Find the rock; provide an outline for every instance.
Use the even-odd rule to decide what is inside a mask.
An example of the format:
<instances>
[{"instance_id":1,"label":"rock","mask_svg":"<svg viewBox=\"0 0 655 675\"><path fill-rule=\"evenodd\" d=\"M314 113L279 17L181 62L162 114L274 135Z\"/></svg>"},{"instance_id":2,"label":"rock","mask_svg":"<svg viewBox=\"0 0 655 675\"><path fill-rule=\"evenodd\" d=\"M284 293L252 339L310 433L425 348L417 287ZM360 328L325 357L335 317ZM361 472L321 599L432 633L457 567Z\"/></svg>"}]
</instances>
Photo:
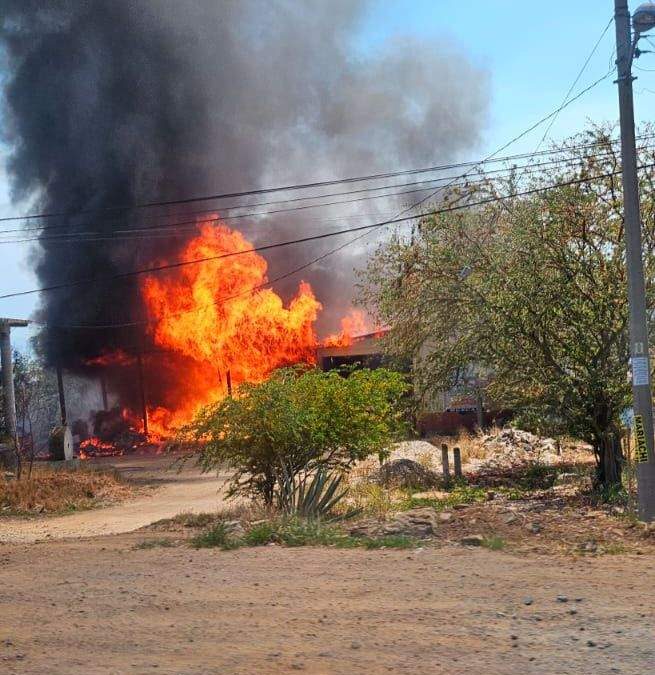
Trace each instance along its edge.
<instances>
[{"instance_id":1,"label":"rock","mask_svg":"<svg viewBox=\"0 0 655 675\"><path fill-rule=\"evenodd\" d=\"M505 524L512 524L518 521L519 519L518 515L516 513L510 512L503 515L502 519Z\"/></svg>"},{"instance_id":2,"label":"rock","mask_svg":"<svg viewBox=\"0 0 655 675\"><path fill-rule=\"evenodd\" d=\"M568 597L564 595L558 595L556 599L556 602L561 603L567 603L568 601Z\"/></svg>"},{"instance_id":3,"label":"rock","mask_svg":"<svg viewBox=\"0 0 655 675\"><path fill-rule=\"evenodd\" d=\"M463 510L469 507L469 504L462 503L458 503L453 506L453 509L458 510Z\"/></svg>"},{"instance_id":4,"label":"rock","mask_svg":"<svg viewBox=\"0 0 655 675\"><path fill-rule=\"evenodd\" d=\"M399 514L390 522L383 526L383 530L384 534L403 535L422 538L437 534L438 524L438 519L436 511L430 507L419 507Z\"/></svg>"},{"instance_id":5,"label":"rock","mask_svg":"<svg viewBox=\"0 0 655 675\"><path fill-rule=\"evenodd\" d=\"M409 459L398 459L386 463L381 466L378 472L377 477L378 482L386 487L409 488L421 488L423 489L432 488L439 484L439 476L434 472L424 467L419 463Z\"/></svg>"},{"instance_id":6,"label":"rock","mask_svg":"<svg viewBox=\"0 0 655 675\"><path fill-rule=\"evenodd\" d=\"M540 533L542 531L542 527L540 523L536 522L532 522L527 525L527 528L531 533L536 534Z\"/></svg>"},{"instance_id":7,"label":"rock","mask_svg":"<svg viewBox=\"0 0 655 675\"><path fill-rule=\"evenodd\" d=\"M444 511L445 512L440 512L438 515L438 519L440 522L445 523L450 522L453 518L453 513Z\"/></svg>"},{"instance_id":8,"label":"rock","mask_svg":"<svg viewBox=\"0 0 655 675\"><path fill-rule=\"evenodd\" d=\"M527 597L523 599L523 604L528 606L533 604L533 598L531 597Z\"/></svg>"},{"instance_id":9,"label":"rock","mask_svg":"<svg viewBox=\"0 0 655 675\"><path fill-rule=\"evenodd\" d=\"M583 544L582 549L585 552L590 553L594 553L597 551L598 547L597 543L594 541L588 541Z\"/></svg>"},{"instance_id":10,"label":"rock","mask_svg":"<svg viewBox=\"0 0 655 675\"><path fill-rule=\"evenodd\" d=\"M361 643L357 642L358 641L353 641L350 646L351 648L352 649L357 650L361 648Z\"/></svg>"},{"instance_id":11,"label":"rock","mask_svg":"<svg viewBox=\"0 0 655 675\"><path fill-rule=\"evenodd\" d=\"M354 524L349 530L349 534L354 537L374 537L380 535L384 524L375 519L365 519Z\"/></svg>"},{"instance_id":12,"label":"rock","mask_svg":"<svg viewBox=\"0 0 655 675\"><path fill-rule=\"evenodd\" d=\"M470 535L465 537L460 540L460 544L467 546L482 546L485 540L482 535Z\"/></svg>"}]
</instances>

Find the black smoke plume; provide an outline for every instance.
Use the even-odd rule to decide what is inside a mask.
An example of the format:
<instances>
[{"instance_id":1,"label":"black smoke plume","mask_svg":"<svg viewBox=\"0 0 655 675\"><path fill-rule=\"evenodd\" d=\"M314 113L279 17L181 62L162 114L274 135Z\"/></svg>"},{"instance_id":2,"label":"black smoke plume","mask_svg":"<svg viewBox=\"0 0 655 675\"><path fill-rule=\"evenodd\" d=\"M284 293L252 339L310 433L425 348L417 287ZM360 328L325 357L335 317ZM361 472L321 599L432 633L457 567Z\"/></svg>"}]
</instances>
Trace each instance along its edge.
<instances>
[{"instance_id":1,"label":"black smoke plume","mask_svg":"<svg viewBox=\"0 0 655 675\"><path fill-rule=\"evenodd\" d=\"M5 140L11 151L8 167L14 198L38 211L62 213L99 210L114 206L334 178L450 161L475 147L487 115L487 76L446 40L429 44L399 36L374 50L357 38L368 11L375 11L375 4L353 0L0 0L1 35L5 73L4 86ZM175 254L185 238L153 236L127 240L114 235L181 212L173 208L50 218L31 257L41 286L114 274L148 265ZM43 349L48 361L70 368L117 346L131 351L145 338L141 329L83 330L56 326L131 322L146 317L135 278L117 281L89 283L43 294L37 318L52 326L43 332ZM388 214L401 204L385 201L257 219L238 226L259 243L360 223ZM346 309L352 294L352 272L366 247L353 247L303 273L326 308L324 324ZM271 278L324 252L343 239L282 249L269 256ZM79 231L98 233L94 241L65 243L60 235ZM288 296L300 278L288 279L279 291Z\"/></svg>"}]
</instances>

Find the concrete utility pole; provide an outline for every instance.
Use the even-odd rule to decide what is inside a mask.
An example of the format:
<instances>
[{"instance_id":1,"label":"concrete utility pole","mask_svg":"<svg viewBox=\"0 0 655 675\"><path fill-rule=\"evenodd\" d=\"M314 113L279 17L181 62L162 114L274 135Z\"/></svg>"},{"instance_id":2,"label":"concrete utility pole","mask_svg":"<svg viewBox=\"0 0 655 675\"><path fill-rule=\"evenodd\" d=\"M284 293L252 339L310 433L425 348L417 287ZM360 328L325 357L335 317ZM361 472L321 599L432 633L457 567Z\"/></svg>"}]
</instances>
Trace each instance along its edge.
<instances>
[{"instance_id":1,"label":"concrete utility pole","mask_svg":"<svg viewBox=\"0 0 655 675\"><path fill-rule=\"evenodd\" d=\"M0 318L0 363L2 370L3 400L6 431L14 441L17 435L17 425L13 371L13 366L11 342L11 327L25 327L29 325L28 321L16 319L4 318Z\"/></svg>"},{"instance_id":2,"label":"concrete utility pole","mask_svg":"<svg viewBox=\"0 0 655 675\"><path fill-rule=\"evenodd\" d=\"M640 519L650 522L655 518L655 466L652 400L650 377L649 344L645 290L642 255L641 224L635 140L632 78L632 63L636 46L636 39L633 43L627 0L615 0L615 13L618 85L619 95L624 209L626 257L630 319L630 347L632 370L632 383L634 403L638 494ZM648 7L644 5L635 13L635 26L638 15L648 17Z\"/></svg>"}]
</instances>

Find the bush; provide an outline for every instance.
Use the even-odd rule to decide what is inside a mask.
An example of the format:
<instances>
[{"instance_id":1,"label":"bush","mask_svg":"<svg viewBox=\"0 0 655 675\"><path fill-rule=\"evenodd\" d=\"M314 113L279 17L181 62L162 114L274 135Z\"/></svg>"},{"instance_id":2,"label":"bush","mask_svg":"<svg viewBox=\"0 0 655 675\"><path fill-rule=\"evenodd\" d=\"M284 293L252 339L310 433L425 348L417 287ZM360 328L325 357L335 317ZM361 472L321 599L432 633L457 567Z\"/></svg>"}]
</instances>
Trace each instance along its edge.
<instances>
[{"instance_id":1,"label":"bush","mask_svg":"<svg viewBox=\"0 0 655 675\"><path fill-rule=\"evenodd\" d=\"M391 442L400 437L405 430L404 397L408 387L401 374L386 369L352 371L347 378L334 371L326 373L313 369L286 368L277 371L263 384L241 384L235 397L229 397L203 410L193 423L184 430L185 436L202 443L199 462L204 471L217 470L226 466L233 470L230 483L230 495L261 497L268 506L281 499L281 484L305 472L310 472L320 467L330 470L346 468L373 453L383 456Z\"/></svg>"}]
</instances>

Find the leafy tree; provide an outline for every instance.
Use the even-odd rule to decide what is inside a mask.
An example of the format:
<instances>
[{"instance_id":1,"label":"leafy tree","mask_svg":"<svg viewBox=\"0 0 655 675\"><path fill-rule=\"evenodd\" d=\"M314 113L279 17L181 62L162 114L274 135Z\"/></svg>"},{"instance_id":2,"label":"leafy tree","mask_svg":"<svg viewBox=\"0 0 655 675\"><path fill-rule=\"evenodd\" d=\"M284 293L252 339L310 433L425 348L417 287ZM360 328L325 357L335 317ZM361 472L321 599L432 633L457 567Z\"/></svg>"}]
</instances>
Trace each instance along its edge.
<instances>
[{"instance_id":1,"label":"leafy tree","mask_svg":"<svg viewBox=\"0 0 655 675\"><path fill-rule=\"evenodd\" d=\"M300 473L321 467L328 469L345 468L373 453L383 454L389 446L404 430L403 399L407 386L401 374L384 369L352 371L347 378L334 371L325 373L315 369L279 369L264 383L240 385L236 397L228 397L205 409L184 432L186 437L202 442L199 462L204 470L215 470L227 466L232 470L230 493L261 497L269 506L281 497L280 486Z\"/></svg>"},{"instance_id":2,"label":"leafy tree","mask_svg":"<svg viewBox=\"0 0 655 675\"><path fill-rule=\"evenodd\" d=\"M486 395L517 412L524 423L538 431L567 433L589 442L596 452L598 482L608 485L620 481L622 457L618 439L622 414L630 405L628 315L624 254L622 195L616 146L610 142L612 129L596 127L559 145L561 163L526 178L517 172L501 181L481 175L481 181L448 196L447 203L484 200L550 184L572 182L565 186L425 218L411 238L396 236L379 248L364 276L362 300L375 306L381 322L392 327L386 343L390 354L410 356L414 361L420 391L427 393L451 388L473 364L492 374ZM640 150L640 172L647 295L651 313L655 307L655 201L653 149L646 146ZM615 439L608 452L604 450L607 437ZM651 136L653 129L647 126L642 132Z\"/></svg>"}]
</instances>

